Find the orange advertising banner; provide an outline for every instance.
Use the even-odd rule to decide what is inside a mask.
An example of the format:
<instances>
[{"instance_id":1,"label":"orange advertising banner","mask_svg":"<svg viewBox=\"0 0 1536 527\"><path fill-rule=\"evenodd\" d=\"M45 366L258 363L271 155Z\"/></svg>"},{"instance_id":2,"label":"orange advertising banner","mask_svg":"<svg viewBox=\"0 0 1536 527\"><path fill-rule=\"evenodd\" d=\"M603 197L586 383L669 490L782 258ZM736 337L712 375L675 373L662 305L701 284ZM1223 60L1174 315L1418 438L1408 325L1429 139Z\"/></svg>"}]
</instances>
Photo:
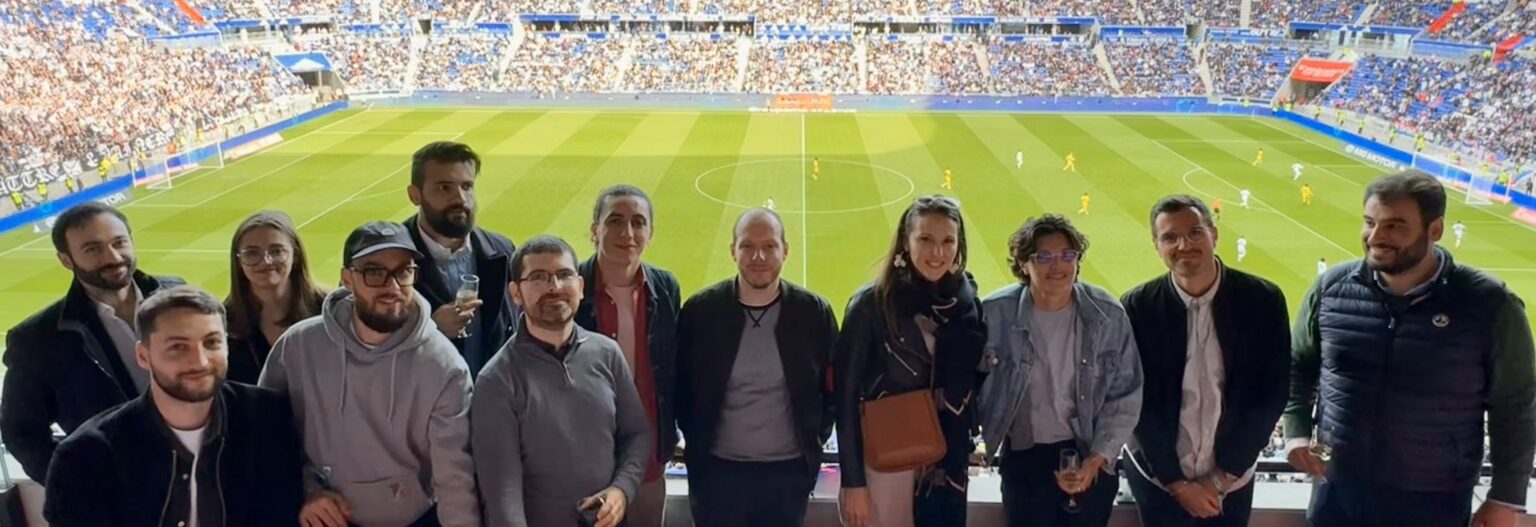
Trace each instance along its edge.
<instances>
[{"instance_id":1,"label":"orange advertising banner","mask_svg":"<svg viewBox=\"0 0 1536 527\"><path fill-rule=\"evenodd\" d=\"M828 94L775 94L770 103L772 110L792 110L821 111L832 110L834 106L834 98Z\"/></svg>"},{"instance_id":2,"label":"orange advertising banner","mask_svg":"<svg viewBox=\"0 0 1536 527\"><path fill-rule=\"evenodd\" d=\"M1296 65L1291 74L1291 79L1307 82L1331 83L1340 80L1352 67L1353 63L1312 58L1302 58Z\"/></svg>"}]
</instances>

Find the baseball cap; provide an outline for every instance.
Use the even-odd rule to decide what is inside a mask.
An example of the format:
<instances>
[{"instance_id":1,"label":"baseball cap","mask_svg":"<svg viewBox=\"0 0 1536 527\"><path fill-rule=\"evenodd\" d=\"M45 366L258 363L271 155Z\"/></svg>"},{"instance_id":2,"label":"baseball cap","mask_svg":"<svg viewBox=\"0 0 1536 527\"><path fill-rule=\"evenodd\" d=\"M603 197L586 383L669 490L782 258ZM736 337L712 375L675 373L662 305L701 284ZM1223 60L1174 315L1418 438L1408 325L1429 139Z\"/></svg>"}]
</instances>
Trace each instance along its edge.
<instances>
[{"instance_id":1,"label":"baseball cap","mask_svg":"<svg viewBox=\"0 0 1536 527\"><path fill-rule=\"evenodd\" d=\"M417 258L422 255L416 248L406 228L399 223L383 221L372 221L364 224L353 230L345 241L343 257L344 265L350 265L354 260L383 250L398 249L409 251Z\"/></svg>"}]
</instances>

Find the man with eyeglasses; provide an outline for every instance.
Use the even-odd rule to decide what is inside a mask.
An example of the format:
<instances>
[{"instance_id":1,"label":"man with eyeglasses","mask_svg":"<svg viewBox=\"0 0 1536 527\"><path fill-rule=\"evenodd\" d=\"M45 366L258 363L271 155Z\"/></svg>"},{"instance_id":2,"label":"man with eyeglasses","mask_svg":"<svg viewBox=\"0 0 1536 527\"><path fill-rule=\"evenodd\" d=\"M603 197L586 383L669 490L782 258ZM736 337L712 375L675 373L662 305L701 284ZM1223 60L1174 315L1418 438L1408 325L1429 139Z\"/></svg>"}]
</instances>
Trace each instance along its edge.
<instances>
[{"instance_id":1,"label":"man with eyeglasses","mask_svg":"<svg viewBox=\"0 0 1536 527\"><path fill-rule=\"evenodd\" d=\"M541 236L529 240L512 255L510 293L524 314L516 332L479 375L472 405L473 437L477 473L485 506L487 527L528 527L586 525L613 527L625 522L628 505L635 498L653 448L649 423L623 352L614 340L576 325L573 318L583 295L584 280L578 272L574 250L560 238Z\"/></svg>"},{"instance_id":2,"label":"man with eyeglasses","mask_svg":"<svg viewBox=\"0 0 1536 527\"><path fill-rule=\"evenodd\" d=\"M1169 271L1131 290L1121 299L1133 326L1146 377L1140 419L1126 454L1134 468L1127 473L1145 527L1204 526L1247 526L1250 516L1256 460L1268 444L1287 397L1290 360L1288 315L1284 294L1271 282L1227 266L1213 253L1219 233L1205 204L1190 195L1162 197L1153 207L1150 216L1154 245Z\"/></svg>"},{"instance_id":3,"label":"man with eyeglasses","mask_svg":"<svg viewBox=\"0 0 1536 527\"><path fill-rule=\"evenodd\" d=\"M288 393L306 454L304 480L307 497L299 518L304 527L445 526L480 526L480 518L469 436L470 373L461 355L429 319L428 303L411 289L417 278L416 250L404 225L373 221L354 230L344 243L342 287L328 295L320 315L294 325L275 343L259 385Z\"/></svg>"},{"instance_id":4,"label":"man with eyeglasses","mask_svg":"<svg viewBox=\"0 0 1536 527\"><path fill-rule=\"evenodd\" d=\"M1141 409L1142 372L1129 320L1119 302L1103 288L1078 281L1081 260L1089 246L1087 238L1062 215L1048 214L1027 220L1009 239L1011 267L1020 282L993 293L983 303L988 335L983 367L991 371L978 396L979 411L989 455L1000 458L1004 512L1009 526L1051 527L1055 526L1102 527L1108 524L1118 485L1115 462L1123 445L1130 439Z\"/></svg>"}]
</instances>

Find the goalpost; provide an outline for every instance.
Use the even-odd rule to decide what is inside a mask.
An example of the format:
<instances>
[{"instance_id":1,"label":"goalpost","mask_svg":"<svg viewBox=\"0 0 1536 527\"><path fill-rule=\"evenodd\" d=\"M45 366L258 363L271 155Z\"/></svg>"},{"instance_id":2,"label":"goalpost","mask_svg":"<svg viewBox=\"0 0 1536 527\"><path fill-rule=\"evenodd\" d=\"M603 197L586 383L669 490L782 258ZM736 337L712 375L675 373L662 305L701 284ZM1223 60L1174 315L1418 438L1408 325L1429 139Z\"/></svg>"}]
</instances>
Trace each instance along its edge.
<instances>
[{"instance_id":1,"label":"goalpost","mask_svg":"<svg viewBox=\"0 0 1536 527\"><path fill-rule=\"evenodd\" d=\"M219 141L215 141L180 152L167 155L157 163L152 163L145 167L144 173L136 179L135 184L152 190L168 190L174 187L174 180L182 175L202 169L220 169L226 166L225 154Z\"/></svg>"},{"instance_id":2,"label":"goalpost","mask_svg":"<svg viewBox=\"0 0 1536 527\"><path fill-rule=\"evenodd\" d=\"M1474 167L1459 164L1454 161L1423 153L1414 154L1413 166L1439 178L1448 186L1464 192L1464 204L1478 206L1492 205L1500 197L1494 189L1498 174L1491 172L1485 172Z\"/></svg>"}]
</instances>

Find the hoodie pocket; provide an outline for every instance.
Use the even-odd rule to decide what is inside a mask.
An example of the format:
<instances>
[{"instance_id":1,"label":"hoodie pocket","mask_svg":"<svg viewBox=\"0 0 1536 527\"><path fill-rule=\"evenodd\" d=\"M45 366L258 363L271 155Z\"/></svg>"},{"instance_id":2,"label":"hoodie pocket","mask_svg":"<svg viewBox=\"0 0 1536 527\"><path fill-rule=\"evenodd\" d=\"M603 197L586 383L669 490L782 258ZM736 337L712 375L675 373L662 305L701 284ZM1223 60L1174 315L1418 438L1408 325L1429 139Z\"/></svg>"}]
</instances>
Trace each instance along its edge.
<instances>
[{"instance_id":1,"label":"hoodie pocket","mask_svg":"<svg viewBox=\"0 0 1536 527\"><path fill-rule=\"evenodd\" d=\"M353 523L361 525L378 524L410 524L432 506L432 500L426 494L415 474L403 474L370 481L354 482L338 482L336 488L349 503L354 516Z\"/></svg>"}]
</instances>

